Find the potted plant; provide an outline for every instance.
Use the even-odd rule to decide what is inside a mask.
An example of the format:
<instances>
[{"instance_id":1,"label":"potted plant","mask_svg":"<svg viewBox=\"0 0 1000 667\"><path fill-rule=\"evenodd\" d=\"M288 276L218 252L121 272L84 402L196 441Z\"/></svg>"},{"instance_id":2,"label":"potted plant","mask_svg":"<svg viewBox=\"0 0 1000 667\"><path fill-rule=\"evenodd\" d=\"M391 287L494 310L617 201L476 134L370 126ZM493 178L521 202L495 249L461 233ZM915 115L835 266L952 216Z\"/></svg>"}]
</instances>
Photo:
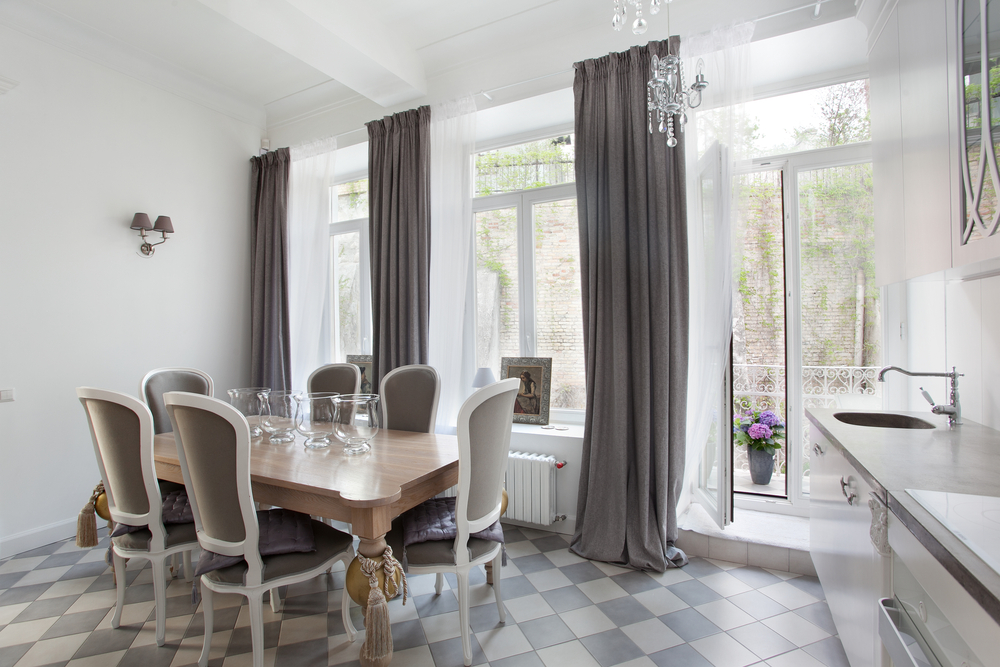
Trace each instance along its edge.
<instances>
[{"instance_id":1,"label":"potted plant","mask_svg":"<svg viewBox=\"0 0 1000 667\"><path fill-rule=\"evenodd\" d=\"M748 410L734 417L733 433L736 445L746 445L752 483L759 485L768 485L773 472L775 452L780 449L785 437L785 423L771 410Z\"/></svg>"}]
</instances>

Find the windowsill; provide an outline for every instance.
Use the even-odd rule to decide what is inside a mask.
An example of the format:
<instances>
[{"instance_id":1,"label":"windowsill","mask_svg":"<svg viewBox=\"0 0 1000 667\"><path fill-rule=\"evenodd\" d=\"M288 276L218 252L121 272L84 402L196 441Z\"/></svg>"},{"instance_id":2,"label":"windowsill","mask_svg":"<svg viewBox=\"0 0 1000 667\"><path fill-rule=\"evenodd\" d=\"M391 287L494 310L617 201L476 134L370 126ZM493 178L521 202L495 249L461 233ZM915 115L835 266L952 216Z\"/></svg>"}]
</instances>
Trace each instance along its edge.
<instances>
[{"instance_id":1,"label":"windowsill","mask_svg":"<svg viewBox=\"0 0 1000 667\"><path fill-rule=\"evenodd\" d=\"M512 426L512 433L523 434L538 435L550 437L557 437L572 438L582 440L584 433L584 425L580 424L562 424L550 422L550 426L554 426L556 428L545 428L539 425L515 423Z\"/></svg>"},{"instance_id":2,"label":"windowsill","mask_svg":"<svg viewBox=\"0 0 1000 667\"><path fill-rule=\"evenodd\" d=\"M679 528L711 537L799 550L809 551L809 518L737 508L735 508L733 523L723 529L719 527L700 504L692 503L687 512L678 519Z\"/></svg>"}]
</instances>

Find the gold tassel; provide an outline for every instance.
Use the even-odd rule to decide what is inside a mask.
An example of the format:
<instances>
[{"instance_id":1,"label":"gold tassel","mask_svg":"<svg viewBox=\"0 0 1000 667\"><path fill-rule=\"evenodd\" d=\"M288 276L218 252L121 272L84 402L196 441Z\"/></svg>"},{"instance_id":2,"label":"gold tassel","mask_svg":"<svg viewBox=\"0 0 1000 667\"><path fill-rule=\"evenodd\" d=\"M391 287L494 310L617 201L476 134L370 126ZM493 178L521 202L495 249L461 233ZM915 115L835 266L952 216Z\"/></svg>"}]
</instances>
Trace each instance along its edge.
<instances>
[{"instance_id":1,"label":"gold tassel","mask_svg":"<svg viewBox=\"0 0 1000 667\"><path fill-rule=\"evenodd\" d=\"M82 548L91 548L98 545L96 518L96 505L98 496L105 493L102 480L95 488L90 499L81 511L78 516L76 539L76 546Z\"/></svg>"}]
</instances>

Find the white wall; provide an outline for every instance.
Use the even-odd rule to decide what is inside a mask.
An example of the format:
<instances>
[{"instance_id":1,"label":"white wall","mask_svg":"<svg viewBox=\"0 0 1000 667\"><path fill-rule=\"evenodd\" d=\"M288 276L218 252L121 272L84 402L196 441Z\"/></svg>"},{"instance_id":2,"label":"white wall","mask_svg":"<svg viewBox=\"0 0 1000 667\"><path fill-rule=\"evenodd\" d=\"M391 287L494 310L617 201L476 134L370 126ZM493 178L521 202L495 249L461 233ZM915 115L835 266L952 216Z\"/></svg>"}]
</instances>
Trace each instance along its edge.
<instances>
[{"instance_id":1,"label":"white wall","mask_svg":"<svg viewBox=\"0 0 1000 667\"><path fill-rule=\"evenodd\" d=\"M89 385L136 394L141 376L151 368L172 365L200 367L214 376L217 392L249 382L249 158L259 148L260 129L229 118L0 26L0 75L20 83L0 100L0 388L16 388L16 402L0 404L0 557L73 535L76 517L99 478L85 417L75 394L76 386ZM148 260L137 255L139 237L128 228L134 212L171 216L177 233Z\"/></svg>"},{"instance_id":2,"label":"white wall","mask_svg":"<svg viewBox=\"0 0 1000 667\"><path fill-rule=\"evenodd\" d=\"M950 370L953 365L964 377L960 378L959 389L964 418L1000 430L1000 330L1000 276L962 281L939 273L929 277L910 281L900 286L905 299L905 333L901 340L897 329L887 329L887 335L903 343L901 351L889 358L889 362L909 370L934 372ZM945 379L929 378L908 378L896 373L886 375L888 382L906 387L905 398L897 398L890 403L890 408L929 411L930 407L919 393L919 386L925 387L937 403L948 403L949 382ZM890 348L895 341L889 340Z\"/></svg>"}]
</instances>

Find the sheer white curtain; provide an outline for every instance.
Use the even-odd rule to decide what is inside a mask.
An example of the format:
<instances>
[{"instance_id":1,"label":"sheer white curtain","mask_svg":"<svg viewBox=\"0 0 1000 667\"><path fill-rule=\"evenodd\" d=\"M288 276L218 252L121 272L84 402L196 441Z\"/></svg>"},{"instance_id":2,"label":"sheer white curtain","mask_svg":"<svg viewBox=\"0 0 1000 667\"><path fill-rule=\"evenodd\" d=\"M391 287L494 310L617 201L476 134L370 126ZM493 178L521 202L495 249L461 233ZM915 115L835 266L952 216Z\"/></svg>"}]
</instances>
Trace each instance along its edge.
<instances>
[{"instance_id":1,"label":"sheer white curtain","mask_svg":"<svg viewBox=\"0 0 1000 667\"><path fill-rule=\"evenodd\" d=\"M681 40L681 52L686 82L693 80L701 59L709 86L704 92L702 105L693 111L685 132L687 168L690 292L689 383L687 422L687 451L685 481L678 509L681 513L690 503L707 446L715 447L718 439L726 439L731 428L723 390L724 375L728 359L732 326L732 290L733 262L732 229L735 222L735 200L739 193L735 179L739 168L749 157L749 137L745 106L752 98L750 71L750 42L754 28L754 23L739 23Z\"/></svg>"},{"instance_id":2,"label":"sheer white curtain","mask_svg":"<svg viewBox=\"0 0 1000 667\"><path fill-rule=\"evenodd\" d=\"M472 193L472 157L475 145L476 123L476 108L472 96L432 106L430 129L431 155L431 250L430 275L429 364L437 370L442 381L437 418L437 432L455 433L458 410L469 394L475 371L474 350L475 331L472 310L466 306L470 298L469 277L473 250L471 201Z\"/></svg>"},{"instance_id":3,"label":"sheer white curtain","mask_svg":"<svg viewBox=\"0 0 1000 667\"><path fill-rule=\"evenodd\" d=\"M336 139L330 138L290 149L292 161L289 180L288 226L289 244L288 268L289 276L289 310L291 345L292 388L305 391L308 375L319 366L330 361L329 347L326 343L328 330L329 276L329 228L331 208L331 189L335 163Z\"/></svg>"}]
</instances>

